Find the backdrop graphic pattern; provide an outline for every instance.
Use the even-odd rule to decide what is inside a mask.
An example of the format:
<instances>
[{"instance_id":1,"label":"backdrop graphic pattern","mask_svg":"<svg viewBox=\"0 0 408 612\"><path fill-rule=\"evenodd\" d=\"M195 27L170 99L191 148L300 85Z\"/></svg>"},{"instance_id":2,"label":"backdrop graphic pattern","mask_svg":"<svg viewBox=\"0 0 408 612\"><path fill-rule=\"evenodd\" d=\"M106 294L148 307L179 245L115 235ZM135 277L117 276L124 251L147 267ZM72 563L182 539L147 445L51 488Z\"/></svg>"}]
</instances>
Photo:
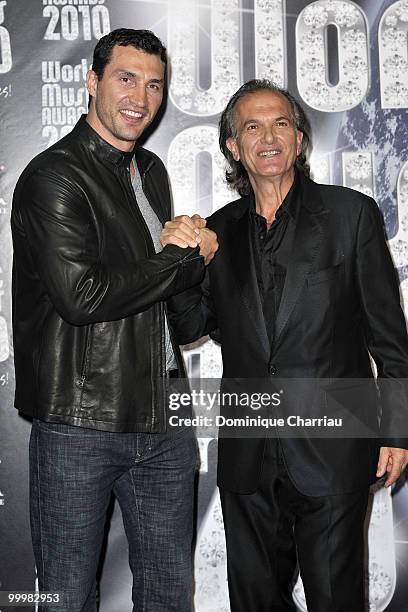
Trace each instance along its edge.
<instances>
[{"instance_id":1,"label":"backdrop graphic pattern","mask_svg":"<svg viewBox=\"0 0 408 612\"><path fill-rule=\"evenodd\" d=\"M408 302L408 0L378 2L339 0L61 0L0 0L0 434L0 590L35 589L35 568L31 550L27 501L27 443L30 425L13 410L13 353L11 339L11 264L12 254L9 221L12 192L19 174L30 159L69 131L88 105L83 79L91 62L92 50L100 36L117 27L150 28L168 45L172 64L168 100L158 128L150 133L147 145L165 160L171 177L176 213L200 213L205 216L235 197L224 185L224 163L217 146L217 119L226 101L243 81L256 77L267 77L289 88L303 102L313 125L312 170L316 181L346 185L375 196L385 218L391 251L400 277L402 297ZM369 535L370 611L404 612L408 610L408 485L400 481L391 494L382 490L374 496ZM227 612L226 563L221 512L215 485L216 441L204 438L199 441L202 461L198 490L196 569L196 612ZM127 559L127 548L119 512L114 508L101 582L102 612L130 610L131 579ZM185 356L191 376L218 377L221 371L219 348L210 341L186 348ZM300 611L305 607L300 583L294 592Z\"/></svg>"}]
</instances>

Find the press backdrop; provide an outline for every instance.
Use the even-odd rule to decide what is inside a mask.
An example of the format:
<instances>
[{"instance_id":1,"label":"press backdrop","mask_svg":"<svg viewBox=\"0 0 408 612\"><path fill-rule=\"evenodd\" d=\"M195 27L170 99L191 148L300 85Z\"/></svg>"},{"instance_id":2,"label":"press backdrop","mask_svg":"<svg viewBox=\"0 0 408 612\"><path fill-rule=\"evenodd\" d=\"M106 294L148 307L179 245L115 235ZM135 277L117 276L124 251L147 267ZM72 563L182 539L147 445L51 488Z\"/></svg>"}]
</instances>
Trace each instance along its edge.
<instances>
[{"instance_id":1,"label":"press backdrop","mask_svg":"<svg viewBox=\"0 0 408 612\"><path fill-rule=\"evenodd\" d=\"M384 215L392 254L400 278L402 295L408 292L408 0L390 1L319 0L315 2L285 0L0 0L0 491L0 590L35 590L36 574L31 550L27 504L27 443L30 426L13 408L13 351L11 337L11 270L12 252L9 225L12 192L19 173L33 156L69 132L87 105L84 79L97 39L116 27L151 28L168 46L171 62L171 77L167 104L161 121L146 145L161 156L170 172L176 213L200 213L204 217L236 196L227 190L223 179L224 162L217 148L217 119L228 98L244 81L256 77L269 77L299 97L310 117L313 128L312 170L316 181L346 185L374 196ZM408 608L408 487L402 480L391 492L379 491L373 498L369 536L370 611L406 612ZM225 551L221 514L215 484L216 440L200 439L202 461L198 493L196 563L196 612L228 612ZM111 526L101 570L101 612L131 611L131 578L127 561L127 545L118 509L112 504ZM207 377L220 375L219 349L210 341L186 349L185 354L190 375ZM305 609L300 582L294 592L300 611Z\"/></svg>"}]
</instances>

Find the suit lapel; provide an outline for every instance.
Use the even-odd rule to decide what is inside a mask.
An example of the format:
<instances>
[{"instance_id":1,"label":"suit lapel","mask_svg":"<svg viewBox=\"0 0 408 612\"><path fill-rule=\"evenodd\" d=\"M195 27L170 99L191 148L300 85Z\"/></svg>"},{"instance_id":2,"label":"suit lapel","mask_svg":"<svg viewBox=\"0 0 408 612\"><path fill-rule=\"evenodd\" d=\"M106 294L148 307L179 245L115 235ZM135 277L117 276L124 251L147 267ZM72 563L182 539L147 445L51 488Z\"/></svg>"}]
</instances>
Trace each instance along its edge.
<instances>
[{"instance_id":1,"label":"suit lapel","mask_svg":"<svg viewBox=\"0 0 408 612\"><path fill-rule=\"evenodd\" d=\"M299 297L305 282L306 276L311 270L323 241L324 234L328 219L328 212L324 207L320 197L318 185L300 175L300 187L301 199L296 226L293 244L280 304L276 318L274 348L277 346Z\"/></svg>"},{"instance_id":2,"label":"suit lapel","mask_svg":"<svg viewBox=\"0 0 408 612\"><path fill-rule=\"evenodd\" d=\"M270 352L270 347L262 307L256 275L251 234L251 228L249 214L249 198L245 199L246 207L244 213L238 218L232 220L228 227L228 233L225 240L228 247L226 250L229 254L231 266L230 269L233 270L242 296L242 300L255 327L257 332L263 349L269 358Z\"/></svg>"}]
</instances>

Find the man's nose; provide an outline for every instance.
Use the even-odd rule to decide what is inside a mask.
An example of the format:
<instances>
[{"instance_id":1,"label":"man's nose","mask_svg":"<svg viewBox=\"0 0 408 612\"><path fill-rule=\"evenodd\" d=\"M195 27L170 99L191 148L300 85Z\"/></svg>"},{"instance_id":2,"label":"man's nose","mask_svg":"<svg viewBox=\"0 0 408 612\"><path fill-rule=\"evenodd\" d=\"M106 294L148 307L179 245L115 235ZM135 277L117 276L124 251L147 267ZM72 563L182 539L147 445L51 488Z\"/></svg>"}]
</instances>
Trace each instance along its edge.
<instances>
[{"instance_id":1,"label":"man's nose","mask_svg":"<svg viewBox=\"0 0 408 612\"><path fill-rule=\"evenodd\" d=\"M262 136L262 140L266 143L273 143L275 139L276 133L275 135L275 130L273 125L269 125L271 126L265 126L263 130Z\"/></svg>"},{"instance_id":2,"label":"man's nose","mask_svg":"<svg viewBox=\"0 0 408 612\"><path fill-rule=\"evenodd\" d=\"M147 93L145 84L139 81L131 90L129 96L131 102L137 106L144 107L146 106L147 97Z\"/></svg>"}]
</instances>

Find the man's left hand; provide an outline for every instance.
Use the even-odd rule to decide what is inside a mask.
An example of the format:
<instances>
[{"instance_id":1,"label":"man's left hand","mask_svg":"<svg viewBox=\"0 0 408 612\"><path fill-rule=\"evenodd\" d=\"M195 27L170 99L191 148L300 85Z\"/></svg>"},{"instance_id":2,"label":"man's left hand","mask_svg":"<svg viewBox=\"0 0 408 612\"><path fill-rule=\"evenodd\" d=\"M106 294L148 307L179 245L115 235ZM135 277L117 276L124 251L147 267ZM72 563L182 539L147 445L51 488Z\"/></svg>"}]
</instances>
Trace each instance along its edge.
<instances>
[{"instance_id":1,"label":"man's left hand","mask_svg":"<svg viewBox=\"0 0 408 612\"><path fill-rule=\"evenodd\" d=\"M381 447L379 457L376 476L379 478L383 476L387 471L388 477L384 485L386 487L391 486L400 476L408 464L408 450L400 448L388 447Z\"/></svg>"}]
</instances>

